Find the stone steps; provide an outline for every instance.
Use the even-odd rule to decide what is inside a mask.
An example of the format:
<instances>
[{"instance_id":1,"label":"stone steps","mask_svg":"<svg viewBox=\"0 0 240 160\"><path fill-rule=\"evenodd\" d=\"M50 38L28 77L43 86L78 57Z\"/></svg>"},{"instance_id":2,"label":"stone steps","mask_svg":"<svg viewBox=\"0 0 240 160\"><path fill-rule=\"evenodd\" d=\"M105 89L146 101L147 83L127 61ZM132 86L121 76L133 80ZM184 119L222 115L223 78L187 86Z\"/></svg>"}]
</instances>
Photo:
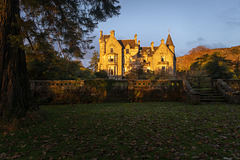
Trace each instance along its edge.
<instances>
[{"instance_id":1,"label":"stone steps","mask_svg":"<svg viewBox=\"0 0 240 160\"><path fill-rule=\"evenodd\" d=\"M224 97L214 89L212 88L195 88L194 90L200 93L200 102L206 103L209 102L226 102L228 101L224 98L226 97Z\"/></svg>"}]
</instances>

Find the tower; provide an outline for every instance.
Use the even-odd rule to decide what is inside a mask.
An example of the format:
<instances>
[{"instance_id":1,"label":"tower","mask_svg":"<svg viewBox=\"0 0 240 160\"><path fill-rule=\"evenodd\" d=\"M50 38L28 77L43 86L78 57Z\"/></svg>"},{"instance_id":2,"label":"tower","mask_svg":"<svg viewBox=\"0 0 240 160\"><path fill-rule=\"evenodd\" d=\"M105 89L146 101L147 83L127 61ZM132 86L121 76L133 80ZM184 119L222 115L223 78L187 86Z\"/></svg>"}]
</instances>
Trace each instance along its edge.
<instances>
[{"instance_id":1,"label":"tower","mask_svg":"<svg viewBox=\"0 0 240 160\"><path fill-rule=\"evenodd\" d=\"M167 39L166 44L169 49L174 53L175 53L175 47L173 43L169 32Z\"/></svg>"}]
</instances>

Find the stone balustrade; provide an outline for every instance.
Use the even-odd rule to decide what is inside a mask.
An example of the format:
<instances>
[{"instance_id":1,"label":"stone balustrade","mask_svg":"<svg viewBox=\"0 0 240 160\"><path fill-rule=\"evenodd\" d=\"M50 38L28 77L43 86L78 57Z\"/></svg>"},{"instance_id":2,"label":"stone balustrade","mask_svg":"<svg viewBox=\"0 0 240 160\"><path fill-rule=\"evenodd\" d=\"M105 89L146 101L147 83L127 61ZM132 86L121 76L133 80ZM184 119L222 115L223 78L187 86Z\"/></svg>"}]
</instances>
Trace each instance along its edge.
<instances>
[{"instance_id":1,"label":"stone balustrade","mask_svg":"<svg viewBox=\"0 0 240 160\"><path fill-rule=\"evenodd\" d=\"M229 101L227 102L234 103L240 103L240 93L239 88L240 80L226 80L218 79L214 81L214 87Z\"/></svg>"},{"instance_id":2,"label":"stone balustrade","mask_svg":"<svg viewBox=\"0 0 240 160\"><path fill-rule=\"evenodd\" d=\"M193 103L195 104L200 103L200 93L194 90L187 80L185 78L183 81L185 89L187 93L187 100L189 103Z\"/></svg>"},{"instance_id":3,"label":"stone balustrade","mask_svg":"<svg viewBox=\"0 0 240 160\"><path fill-rule=\"evenodd\" d=\"M68 103L79 103L102 102L134 102L157 101L186 101L187 97L186 89L185 85L182 80L87 80L83 81L67 80L36 80L34 81L30 81L31 88L35 96L46 104L51 104L61 103L59 104Z\"/></svg>"}]
</instances>

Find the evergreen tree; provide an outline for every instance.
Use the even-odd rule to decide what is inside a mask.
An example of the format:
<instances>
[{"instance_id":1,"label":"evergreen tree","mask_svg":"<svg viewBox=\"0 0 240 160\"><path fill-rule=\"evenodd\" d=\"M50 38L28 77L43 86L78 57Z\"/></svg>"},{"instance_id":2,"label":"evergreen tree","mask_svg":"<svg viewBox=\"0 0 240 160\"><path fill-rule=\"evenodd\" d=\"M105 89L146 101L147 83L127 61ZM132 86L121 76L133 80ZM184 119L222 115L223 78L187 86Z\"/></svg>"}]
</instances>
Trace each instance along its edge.
<instances>
[{"instance_id":1,"label":"evergreen tree","mask_svg":"<svg viewBox=\"0 0 240 160\"><path fill-rule=\"evenodd\" d=\"M98 51L95 50L92 54L92 58L91 59L89 68L91 69L95 72L97 72L98 69L99 55Z\"/></svg>"},{"instance_id":2,"label":"evergreen tree","mask_svg":"<svg viewBox=\"0 0 240 160\"><path fill-rule=\"evenodd\" d=\"M231 71L229 66L233 65L232 64L232 62L224 57L222 57L217 53L212 54L214 55L210 55L206 54L196 60L190 67L192 71L196 73L196 72L201 73L206 73L206 75L211 77L213 79L228 79L233 77L233 72Z\"/></svg>"},{"instance_id":3,"label":"evergreen tree","mask_svg":"<svg viewBox=\"0 0 240 160\"><path fill-rule=\"evenodd\" d=\"M68 55L78 57L83 57L85 50L91 48L90 42L93 38L88 36L91 31L95 28L98 22L119 14L120 7L117 0L20 0L1 0L0 3L0 120L8 121L13 118L19 118L25 116L26 112L32 109L38 109L31 101L30 87L27 76L27 70L26 65L25 52L38 52L38 54L46 54L49 50L54 51L55 44L58 44L61 51L61 55L66 57Z\"/></svg>"}]
</instances>

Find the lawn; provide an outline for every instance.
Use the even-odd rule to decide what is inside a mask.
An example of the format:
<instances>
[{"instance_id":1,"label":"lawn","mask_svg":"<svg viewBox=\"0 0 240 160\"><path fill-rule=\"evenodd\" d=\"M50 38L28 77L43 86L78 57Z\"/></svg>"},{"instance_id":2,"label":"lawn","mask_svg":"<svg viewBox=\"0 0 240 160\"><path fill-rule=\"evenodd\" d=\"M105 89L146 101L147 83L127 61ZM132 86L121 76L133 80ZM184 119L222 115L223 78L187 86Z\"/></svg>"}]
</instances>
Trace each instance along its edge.
<instances>
[{"instance_id":1,"label":"lawn","mask_svg":"<svg viewBox=\"0 0 240 160\"><path fill-rule=\"evenodd\" d=\"M19 130L0 137L0 159L104 159L206 159L235 159L240 158L240 106L229 104L215 104L195 105L173 102L159 102L153 103L113 103L91 104L68 105L40 106L46 116L45 120L40 122L30 122Z\"/></svg>"}]
</instances>

